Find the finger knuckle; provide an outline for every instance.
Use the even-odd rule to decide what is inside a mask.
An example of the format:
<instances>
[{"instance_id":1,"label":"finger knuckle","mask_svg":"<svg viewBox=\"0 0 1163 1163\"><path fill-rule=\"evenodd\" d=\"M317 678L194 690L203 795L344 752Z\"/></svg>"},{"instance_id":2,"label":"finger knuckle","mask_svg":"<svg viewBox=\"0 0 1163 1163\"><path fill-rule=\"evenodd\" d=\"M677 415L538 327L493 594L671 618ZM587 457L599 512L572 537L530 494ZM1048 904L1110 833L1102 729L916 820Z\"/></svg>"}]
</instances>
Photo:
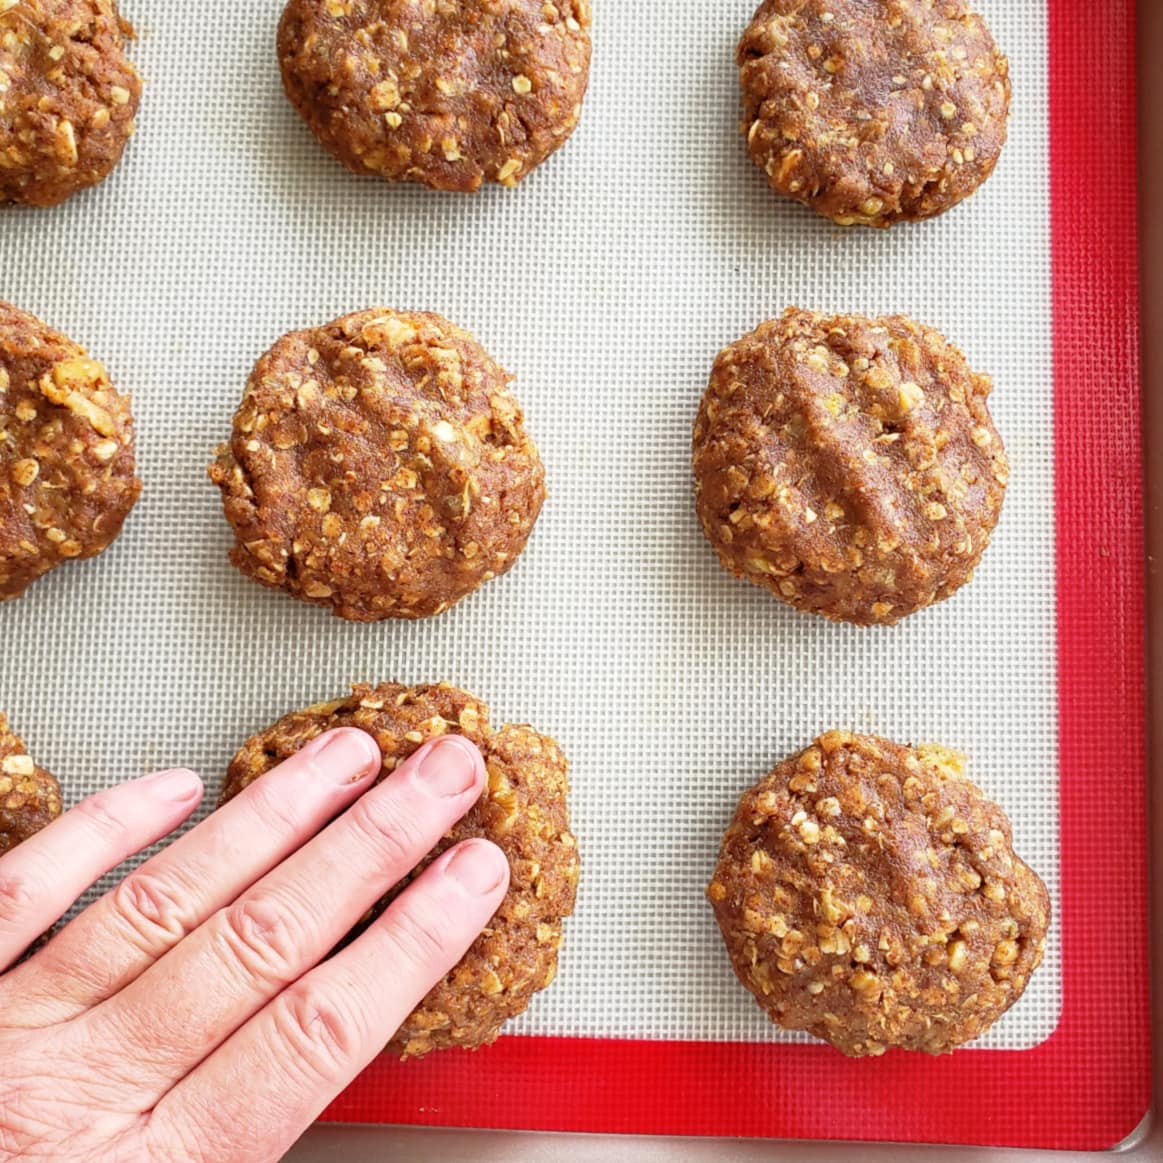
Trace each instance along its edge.
<instances>
[{"instance_id":1,"label":"finger knuckle","mask_svg":"<svg viewBox=\"0 0 1163 1163\"><path fill-rule=\"evenodd\" d=\"M425 905L413 903L392 916L388 929L388 937L405 963L428 969L446 961L448 957L448 942L444 931L445 923L435 910Z\"/></svg>"},{"instance_id":2,"label":"finger knuckle","mask_svg":"<svg viewBox=\"0 0 1163 1163\"><path fill-rule=\"evenodd\" d=\"M0 870L0 926L11 928L19 926L25 917L32 912L40 895L31 877L23 873L8 873Z\"/></svg>"},{"instance_id":3,"label":"finger knuckle","mask_svg":"<svg viewBox=\"0 0 1163 1163\"><path fill-rule=\"evenodd\" d=\"M288 989L275 1000L272 1012L276 1037L280 1044L276 1048L280 1061L289 1052L289 1060L296 1062L312 1076L328 1081L346 1077L358 1059L368 1033L366 1025L355 1008L340 994L311 983Z\"/></svg>"},{"instance_id":4,"label":"finger knuckle","mask_svg":"<svg viewBox=\"0 0 1163 1163\"><path fill-rule=\"evenodd\" d=\"M114 917L130 933L137 943L148 951L157 953L171 948L189 932L193 925L192 909L179 887L162 875L143 870L130 875L112 890L110 904Z\"/></svg>"},{"instance_id":5,"label":"finger knuckle","mask_svg":"<svg viewBox=\"0 0 1163 1163\"><path fill-rule=\"evenodd\" d=\"M287 795L276 769L250 785L245 793L251 810L259 819L265 828L275 831L282 835L297 835L302 828L302 814L297 797Z\"/></svg>"},{"instance_id":6,"label":"finger knuckle","mask_svg":"<svg viewBox=\"0 0 1163 1163\"><path fill-rule=\"evenodd\" d=\"M126 824L119 814L116 792L100 792L81 801L73 811L83 819L102 842L113 843L123 840L126 830Z\"/></svg>"},{"instance_id":7,"label":"finger knuckle","mask_svg":"<svg viewBox=\"0 0 1163 1163\"><path fill-rule=\"evenodd\" d=\"M401 876L415 867L431 846L426 843L413 815L404 812L398 798L390 794L373 794L359 801L351 811L350 818L357 831L373 851L378 865L386 872Z\"/></svg>"},{"instance_id":8,"label":"finger knuckle","mask_svg":"<svg viewBox=\"0 0 1163 1163\"><path fill-rule=\"evenodd\" d=\"M229 951L250 977L262 984L281 987L296 977L301 967L302 951L306 944L300 923L295 919L294 910L273 894L253 893L238 900L221 914L221 930Z\"/></svg>"}]
</instances>

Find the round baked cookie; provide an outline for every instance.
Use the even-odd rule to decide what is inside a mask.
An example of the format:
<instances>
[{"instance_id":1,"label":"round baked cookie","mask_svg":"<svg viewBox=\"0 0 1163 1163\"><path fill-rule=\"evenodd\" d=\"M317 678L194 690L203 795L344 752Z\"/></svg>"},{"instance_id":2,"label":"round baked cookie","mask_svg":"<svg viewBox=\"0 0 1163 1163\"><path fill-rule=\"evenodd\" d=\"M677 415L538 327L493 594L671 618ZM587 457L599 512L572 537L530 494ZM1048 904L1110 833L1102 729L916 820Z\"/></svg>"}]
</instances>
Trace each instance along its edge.
<instances>
[{"instance_id":1,"label":"round baked cookie","mask_svg":"<svg viewBox=\"0 0 1163 1163\"><path fill-rule=\"evenodd\" d=\"M226 515L237 536L230 560L246 575L354 621L421 618L443 612L488 580L507 572L523 550L544 502L544 472L535 446L524 431L522 410L508 388L511 378L470 335L438 315L377 309L346 316L325 326L284 335L256 365L235 418L231 442L220 447L209 476L222 489Z\"/></svg>"},{"instance_id":2,"label":"round baked cookie","mask_svg":"<svg viewBox=\"0 0 1163 1163\"><path fill-rule=\"evenodd\" d=\"M5 715L0 712L0 857L39 831L61 814L62 804L59 785L52 775L35 764L22 741L11 729Z\"/></svg>"},{"instance_id":3,"label":"round baked cookie","mask_svg":"<svg viewBox=\"0 0 1163 1163\"><path fill-rule=\"evenodd\" d=\"M858 625L891 624L952 594L971 579L999 518L1009 473L1005 450L987 409L991 379L972 371L959 351L935 331L904 317L827 316L792 308L728 347L718 356L694 428L694 453L697 511L705 533L727 571L763 587L799 609Z\"/></svg>"},{"instance_id":4,"label":"round baked cookie","mask_svg":"<svg viewBox=\"0 0 1163 1163\"><path fill-rule=\"evenodd\" d=\"M103 181L117 164L133 131L141 90L140 78L124 54L125 40L134 34L131 26L120 18L115 0L0 0L0 202L14 202L45 207L58 204L77 192Z\"/></svg>"},{"instance_id":5,"label":"round baked cookie","mask_svg":"<svg viewBox=\"0 0 1163 1163\"><path fill-rule=\"evenodd\" d=\"M0 300L0 601L19 597L33 581L68 560L97 556L117 537L143 486L135 476L134 425L129 399L116 391L104 367L82 348L32 316Z\"/></svg>"},{"instance_id":6,"label":"round baked cookie","mask_svg":"<svg viewBox=\"0 0 1163 1163\"><path fill-rule=\"evenodd\" d=\"M279 25L278 50L286 95L322 144L350 170L391 180L418 182L440 190L474 192L486 181L513 187L562 145L577 125L588 82L590 54L590 0L337 0L290 0Z\"/></svg>"},{"instance_id":7,"label":"round baked cookie","mask_svg":"<svg viewBox=\"0 0 1163 1163\"><path fill-rule=\"evenodd\" d=\"M943 213L974 192L992 173L1005 142L1011 91L1007 63L981 17L960 0L764 0L739 44L738 57L745 109L744 125L750 154L775 189L843 225L862 224L884 228L900 220L921 220Z\"/></svg>"},{"instance_id":8,"label":"round baked cookie","mask_svg":"<svg viewBox=\"0 0 1163 1163\"><path fill-rule=\"evenodd\" d=\"M1010 823L1000 808L964 777L965 757L938 747L908 748L879 739L833 731L775 769L744 796L726 836L708 893L736 974L773 1022L785 1029L806 1031L851 1056L879 1055L892 1046L939 1055L978 1037L1020 998L1041 959L1050 916L1049 894L1041 880L1013 851Z\"/></svg>"},{"instance_id":9,"label":"round baked cookie","mask_svg":"<svg viewBox=\"0 0 1163 1163\"><path fill-rule=\"evenodd\" d=\"M381 913L423 869L452 845L481 836L501 846L512 869L509 890L496 914L459 964L429 993L390 1041L386 1051L408 1059L450 1047L476 1048L494 1042L503 1023L526 1010L532 996L555 980L563 919L573 912L579 873L578 845L569 830L567 762L556 741L525 726L490 727L487 707L468 693L444 684L411 687L354 685L351 697L293 713L247 741L229 766L222 804L323 732L340 727L358 727L374 737L384 756L383 779L426 741L449 732L467 737L483 751L487 769L487 788L478 804L454 827L413 873L384 897L356 932Z\"/></svg>"}]
</instances>

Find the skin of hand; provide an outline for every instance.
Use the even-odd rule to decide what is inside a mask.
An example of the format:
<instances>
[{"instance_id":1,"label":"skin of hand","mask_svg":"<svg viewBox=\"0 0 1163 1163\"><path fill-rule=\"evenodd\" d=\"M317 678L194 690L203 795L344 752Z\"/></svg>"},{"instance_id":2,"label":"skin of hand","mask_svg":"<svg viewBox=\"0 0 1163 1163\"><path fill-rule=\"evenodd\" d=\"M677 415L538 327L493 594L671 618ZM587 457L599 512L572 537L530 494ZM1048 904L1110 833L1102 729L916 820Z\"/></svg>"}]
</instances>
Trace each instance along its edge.
<instances>
[{"instance_id":1,"label":"skin of hand","mask_svg":"<svg viewBox=\"0 0 1163 1163\"><path fill-rule=\"evenodd\" d=\"M327 954L389 887L409 873L480 796L485 782L484 759L469 741L450 735L428 743L374 788L382 760L371 736L350 727L324 734L133 872L19 965L18 958L98 878L174 830L193 813L204 791L199 777L187 770L164 771L91 797L0 859L0 972L0 1019L0 1160L191 1160L197 1163L249 1163L280 1158L324 1107L378 1054L416 1004L460 959L499 906L508 887L509 867L502 851L483 839L461 843L432 863L357 940L332 957Z\"/></svg>"}]
</instances>

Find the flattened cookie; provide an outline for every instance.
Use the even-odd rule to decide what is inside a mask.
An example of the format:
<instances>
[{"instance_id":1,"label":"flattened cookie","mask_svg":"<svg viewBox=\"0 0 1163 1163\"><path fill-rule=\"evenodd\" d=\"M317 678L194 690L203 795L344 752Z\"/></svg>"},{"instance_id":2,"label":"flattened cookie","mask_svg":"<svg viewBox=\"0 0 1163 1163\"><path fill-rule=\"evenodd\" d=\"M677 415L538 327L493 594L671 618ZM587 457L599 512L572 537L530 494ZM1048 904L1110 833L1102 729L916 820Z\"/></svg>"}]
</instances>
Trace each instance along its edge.
<instances>
[{"instance_id":1,"label":"flattened cookie","mask_svg":"<svg viewBox=\"0 0 1163 1163\"><path fill-rule=\"evenodd\" d=\"M903 317L827 316L792 308L725 349L717 358L694 431L694 468L699 519L724 568L802 610L858 625L891 624L952 594L971 579L999 518L1010 469L988 409L989 377L973 372L960 352L935 331Z\"/></svg>"},{"instance_id":2,"label":"flattened cookie","mask_svg":"<svg viewBox=\"0 0 1163 1163\"><path fill-rule=\"evenodd\" d=\"M287 96L322 144L351 171L418 183L442 190L473 192L486 182L515 186L564 143L578 123L589 78L590 48L590 0L343 0L289 0L280 24L277 47Z\"/></svg>"},{"instance_id":3,"label":"flattened cookie","mask_svg":"<svg viewBox=\"0 0 1163 1163\"><path fill-rule=\"evenodd\" d=\"M28 314L0 300L0 601L19 597L32 582L65 561L96 556L112 543L141 493L141 483L135 476L134 425L129 398L116 392L102 364L88 356L84 349Z\"/></svg>"},{"instance_id":4,"label":"flattened cookie","mask_svg":"<svg viewBox=\"0 0 1163 1163\"><path fill-rule=\"evenodd\" d=\"M326 326L287 334L257 363L236 416L232 440L220 448L209 476L222 489L226 515L237 536L230 560L246 575L352 620L415 619L443 612L491 578L507 572L523 549L546 496L542 466L504 372L472 336L437 315L379 309L346 316Z\"/></svg>"},{"instance_id":5,"label":"flattened cookie","mask_svg":"<svg viewBox=\"0 0 1163 1163\"><path fill-rule=\"evenodd\" d=\"M56 205L77 192L103 181L117 164L132 133L141 92L141 81L124 54L125 38L132 35L132 27L120 18L114 0L0 0L0 202L15 202L44 207Z\"/></svg>"},{"instance_id":6,"label":"flattened cookie","mask_svg":"<svg viewBox=\"0 0 1163 1163\"><path fill-rule=\"evenodd\" d=\"M11 730L6 716L0 712L0 857L45 827L61 814L62 804L59 785L52 775L35 764L21 739Z\"/></svg>"},{"instance_id":7,"label":"flattened cookie","mask_svg":"<svg viewBox=\"0 0 1163 1163\"><path fill-rule=\"evenodd\" d=\"M465 692L444 684L412 688L389 683L378 687L356 685L350 697L289 715L248 741L231 763L220 803L224 803L321 733L339 727L358 727L373 736L384 755L383 779L427 740L450 732L462 735L481 748L487 767L487 789L475 807L446 836L410 877L390 891L358 928L362 929L386 908L413 878L449 847L468 839L483 837L501 846L512 869L509 890L495 916L459 964L431 991L392 1038L386 1052L408 1058L451 1047L475 1048L494 1042L503 1023L526 1010L533 995L555 980L564 918L573 912L579 873L578 845L569 830L567 803L567 762L556 742L526 726L490 727L487 707Z\"/></svg>"},{"instance_id":8,"label":"flattened cookie","mask_svg":"<svg viewBox=\"0 0 1163 1163\"><path fill-rule=\"evenodd\" d=\"M1010 823L1001 809L963 776L965 757L938 747L907 748L876 738L832 732L776 768L744 796L726 836L708 894L737 976L776 1025L821 1037L848 1056L879 1055L892 1046L939 1055L981 1035L1020 998L1041 959L1050 916L1048 891L1035 873L1013 853Z\"/></svg>"},{"instance_id":9,"label":"flattened cookie","mask_svg":"<svg viewBox=\"0 0 1163 1163\"><path fill-rule=\"evenodd\" d=\"M764 0L742 38L738 53L749 152L774 189L841 223L886 227L898 221L926 219L945 212L975 191L992 173L1005 142L1011 90L1006 59L1000 52L983 20L961 0Z\"/></svg>"}]
</instances>

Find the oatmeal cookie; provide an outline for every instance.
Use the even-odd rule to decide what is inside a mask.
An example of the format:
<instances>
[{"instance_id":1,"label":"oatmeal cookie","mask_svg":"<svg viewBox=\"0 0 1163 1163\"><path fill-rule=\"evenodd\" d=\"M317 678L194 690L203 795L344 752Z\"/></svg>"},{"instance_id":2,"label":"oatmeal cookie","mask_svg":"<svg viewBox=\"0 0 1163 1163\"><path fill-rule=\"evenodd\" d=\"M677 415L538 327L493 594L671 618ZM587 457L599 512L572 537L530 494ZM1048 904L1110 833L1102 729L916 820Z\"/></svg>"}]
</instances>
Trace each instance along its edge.
<instances>
[{"instance_id":1,"label":"oatmeal cookie","mask_svg":"<svg viewBox=\"0 0 1163 1163\"><path fill-rule=\"evenodd\" d=\"M763 587L799 609L858 625L891 624L952 594L971 579L998 521L1010 472L1005 452L988 410L989 377L973 372L960 352L935 331L903 317L826 316L793 308L725 349L717 358L693 433L697 511L705 533L727 571Z\"/></svg>"},{"instance_id":2,"label":"oatmeal cookie","mask_svg":"<svg viewBox=\"0 0 1163 1163\"><path fill-rule=\"evenodd\" d=\"M751 158L765 173L773 188L843 225L891 226L896 221L925 219L943 213L973 193L992 173L1005 142L1011 90L1007 63L982 19L961 0L764 0L739 44L738 60L745 107L744 129Z\"/></svg>"},{"instance_id":3,"label":"oatmeal cookie","mask_svg":"<svg viewBox=\"0 0 1163 1163\"><path fill-rule=\"evenodd\" d=\"M428 617L445 611L485 582L509 570L523 549L544 503L544 473L535 447L524 431L522 411L509 390L510 378L470 335L437 315L377 309L347 316L322 327L292 333L280 339L256 366L235 419L232 440L220 448L209 476L222 489L226 515L237 536L230 560L246 575L354 621Z\"/></svg>"},{"instance_id":4,"label":"oatmeal cookie","mask_svg":"<svg viewBox=\"0 0 1163 1163\"><path fill-rule=\"evenodd\" d=\"M444 684L412 687L389 684L378 686L356 685L350 697L289 715L248 741L230 764L222 804L326 730L342 727L359 727L374 737L384 756L383 779L427 740L451 732L467 737L483 751L487 770L487 788L479 802L407 879L390 891L360 926L360 930L387 907L413 878L449 847L468 839L484 837L502 847L512 870L509 890L497 913L460 963L430 992L391 1040L387 1052L407 1058L454 1046L474 1048L494 1042L504 1022L525 1011L533 995L553 982L562 938L562 919L573 912L579 872L578 845L569 830L567 806L567 761L555 741L524 726L490 727L487 707L465 692Z\"/></svg>"},{"instance_id":5,"label":"oatmeal cookie","mask_svg":"<svg viewBox=\"0 0 1163 1163\"><path fill-rule=\"evenodd\" d=\"M116 391L101 363L89 357L84 349L28 314L0 300L0 601L19 597L33 581L67 560L97 556L113 542L141 493L141 482L135 477L134 424L129 399Z\"/></svg>"},{"instance_id":6,"label":"oatmeal cookie","mask_svg":"<svg viewBox=\"0 0 1163 1163\"><path fill-rule=\"evenodd\" d=\"M318 139L343 164L358 174L376 174L389 180L418 182L440 190L473 192L486 181L514 187L569 138L578 122L588 82L590 52L590 0L289 0L279 27L278 50L286 94Z\"/></svg>"},{"instance_id":7,"label":"oatmeal cookie","mask_svg":"<svg viewBox=\"0 0 1163 1163\"><path fill-rule=\"evenodd\" d=\"M806 1031L851 1056L879 1055L892 1046L939 1055L981 1035L1020 998L1041 959L1051 911L1047 889L1035 873L1013 853L1010 823L1001 809L964 777L965 757L938 747L907 748L876 738L834 732L823 736L801 754L783 762L744 796L727 834L708 893L737 976L777 1026Z\"/></svg>"},{"instance_id":8,"label":"oatmeal cookie","mask_svg":"<svg viewBox=\"0 0 1163 1163\"><path fill-rule=\"evenodd\" d=\"M39 831L61 814L62 804L59 785L52 775L35 764L21 739L11 731L7 718L0 712L0 857Z\"/></svg>"},{"instance_id":9,"label":"oatmeal cookie","mask_svg":"<svg viewBox=\"0 0 1163 1163\"><path fill-rule=\"evenodd\" d=\"M120 17L114 0L0 0L0 202L15 202L44 207L56 205L81 190L103 181L117 164L133 131L142 86L138 76L124 54L125 40L133 35L132 27Z\"/></svg>"}]
</instances>

